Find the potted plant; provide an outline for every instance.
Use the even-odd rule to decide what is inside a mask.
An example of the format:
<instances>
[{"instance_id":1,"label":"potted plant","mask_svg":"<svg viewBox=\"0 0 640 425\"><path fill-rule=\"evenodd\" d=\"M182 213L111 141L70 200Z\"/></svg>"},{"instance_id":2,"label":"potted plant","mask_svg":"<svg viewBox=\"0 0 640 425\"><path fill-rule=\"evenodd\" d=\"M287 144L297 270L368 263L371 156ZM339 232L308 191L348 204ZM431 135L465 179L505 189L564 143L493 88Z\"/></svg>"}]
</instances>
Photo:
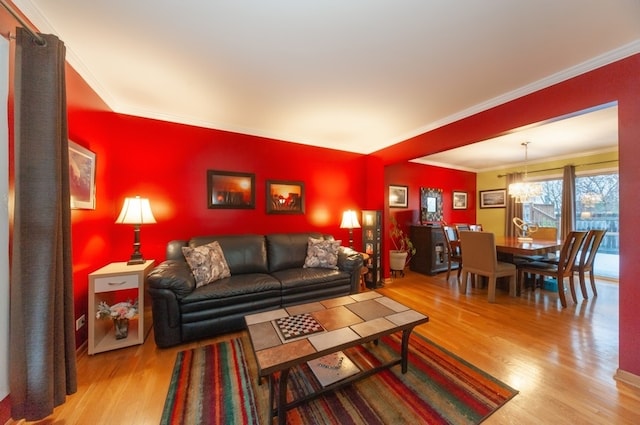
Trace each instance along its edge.
<instances>
[{"instance_id":1,"label":"potted plant","mask_svg":"<svg viewBox=\"0 0 640 425\"><path fill-rule=\"evenodd\" d=\"M390 231L390 238L394 249L390 250L390 269L401 271L405 268L416 251L415 247L410 239L399 226L395 217L391 215L390 220L391 224Z\"/></svg>"}]
</instances>

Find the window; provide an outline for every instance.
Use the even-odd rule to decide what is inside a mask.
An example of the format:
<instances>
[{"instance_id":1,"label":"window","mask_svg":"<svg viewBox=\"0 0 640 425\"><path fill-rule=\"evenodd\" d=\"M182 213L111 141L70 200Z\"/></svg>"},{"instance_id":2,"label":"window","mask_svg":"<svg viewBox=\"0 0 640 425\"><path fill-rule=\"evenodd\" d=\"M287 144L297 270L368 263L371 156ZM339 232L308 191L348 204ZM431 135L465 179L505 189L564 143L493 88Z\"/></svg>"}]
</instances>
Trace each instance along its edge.
<instances>
[{"instance_id":1,"label":"window","mask_svg":"<svg viewBox=\"0 0 640 425\"><path fill-rule=\"evenodd\" d=\"M576 230L606 229L607 233L599 249L594 269L597 275L606 277L619 278L619 176L617 172L601 172L576 176ZM529 223L534 223L544 227L556 227L559 231L562 203L562 179L554 178L538 181L543 187L543 194L532 203L523 205L523 219Z\"/></svg>"}]
</instances>

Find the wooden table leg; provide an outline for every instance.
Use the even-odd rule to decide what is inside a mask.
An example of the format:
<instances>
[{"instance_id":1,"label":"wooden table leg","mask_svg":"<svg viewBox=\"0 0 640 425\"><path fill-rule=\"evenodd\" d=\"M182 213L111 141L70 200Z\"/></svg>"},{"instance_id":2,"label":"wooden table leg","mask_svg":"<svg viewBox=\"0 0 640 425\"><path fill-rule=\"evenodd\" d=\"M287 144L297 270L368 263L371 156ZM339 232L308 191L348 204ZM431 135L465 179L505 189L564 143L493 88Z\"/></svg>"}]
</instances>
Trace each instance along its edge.
<instances>
[{"instance_id":1,"label":"wooden table leg","mask_svg":"<svg viewBox=\"0 0 640 425\"><path fill-rule=\"evenodd\" d=\"M290 369L287 368L281 371L279 379L279 394L277 403L278 421L279 425L286 425L286 396L288 376Z\"/></svg>"},{"instance_id":2,"label":"wooden table leg","mask_svg":"<svg viewBox=\"0 0 640 425\"><path fill-rule=\"evenodd\" d=\"M403 374L407 373L408 365L408 348L409 338L413 328L409 328L404 330L402 334L401 355L401 369Z\"/></svg>"}]
</instances>

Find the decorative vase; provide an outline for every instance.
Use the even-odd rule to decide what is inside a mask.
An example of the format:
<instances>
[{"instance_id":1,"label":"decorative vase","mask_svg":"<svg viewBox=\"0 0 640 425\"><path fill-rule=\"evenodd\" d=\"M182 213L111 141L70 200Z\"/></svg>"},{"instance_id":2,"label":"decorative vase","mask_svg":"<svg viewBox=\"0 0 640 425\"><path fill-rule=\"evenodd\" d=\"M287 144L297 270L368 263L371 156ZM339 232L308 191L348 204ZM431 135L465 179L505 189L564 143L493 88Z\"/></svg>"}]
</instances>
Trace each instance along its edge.
<instances>
[{"instance_id":1,"label":"decorative vase","mask_svg":"<svg viewBox=\"0 0 640 425\"><path fill-rule=\"evenodd\" d=\"M115 337L117 340L127 338L128 334L129 324L129 319L125 318L121 319L117 318L113 320L115 331Z\"/></svg>"},{"instance_id":2,"label":"decorative vase","mask_svg":"<svg viewBox=\"0 0 640 425\"><path fill-rule=\"evenodd\" d=\"M405 267L408 253L406 251L390 250L390 269L393 271L403 271Z\"/></svg>"}]
</instances>

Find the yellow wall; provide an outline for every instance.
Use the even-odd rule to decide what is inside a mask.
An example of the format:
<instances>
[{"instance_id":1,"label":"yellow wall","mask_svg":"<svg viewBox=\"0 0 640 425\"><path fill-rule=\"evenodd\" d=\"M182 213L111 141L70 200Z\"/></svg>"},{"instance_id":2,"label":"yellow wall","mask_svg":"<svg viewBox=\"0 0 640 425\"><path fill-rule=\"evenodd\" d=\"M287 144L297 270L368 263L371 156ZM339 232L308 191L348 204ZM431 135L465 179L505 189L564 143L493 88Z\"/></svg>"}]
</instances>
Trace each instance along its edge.
<instances>
[{"instance_id":1,"label":"yellow wall","mask_svg":"<svg viewBox=\"0 0 640 425\"><path fill-rule=\"evenodd\" d=\"M615 151L586 156L577 157L538 163L529 163L527 167L529 180L537 180L562 177L562 169L548 171L536 172L536 170L544 170L552 168L561 168L567 165L576 165L576 175L594 171L617 170L618 163L605 161L617 161L619 153ZM504 235L505 208L479 208L480 203L479 192L484 190L501 189L506 188L505 177L497 177L507 173L524 171L524 163L520 166L485 172L477 174L476 181L478 193L476 212L477 222L483 224L483 230L492 232L498 235ZM594 163L607 162L600 164Z\"/></svg>"}]
</instances>

